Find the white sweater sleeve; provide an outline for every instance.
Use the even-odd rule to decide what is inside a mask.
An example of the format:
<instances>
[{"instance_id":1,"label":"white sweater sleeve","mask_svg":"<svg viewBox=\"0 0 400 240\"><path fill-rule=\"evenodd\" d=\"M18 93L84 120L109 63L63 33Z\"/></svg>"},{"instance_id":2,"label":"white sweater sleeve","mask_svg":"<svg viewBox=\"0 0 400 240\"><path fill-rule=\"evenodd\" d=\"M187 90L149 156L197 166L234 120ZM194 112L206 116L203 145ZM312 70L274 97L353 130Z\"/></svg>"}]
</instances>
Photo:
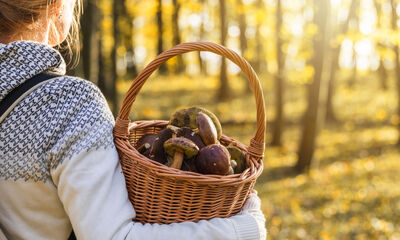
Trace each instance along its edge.
<instances>
[{"instance_id":1,"label":"white sweater sleeve","mask_svg":"<svg viewBox=\"0 0 400 240\"><path fill-rule=\"evenodd\" d=\"M119 164L116 150L114 149L98 150L82 153L59 166L53 173L53 178L58 187L59 196L70 219L76 235L78 239L128 239L137 240L188 239L209 239L233 240L240 239L259 239L259 233L256 221L251 215L243 214L224 219L218 218L207 221L201 221L197 223L187 222L167 225L151 224L143 224L132 222L135 212L128 199L123 175Z\"/></svg>"},{"instance_id":2,"label":"white sweater sleeve","mask_svg":"<svg viewBox=\"0 0 400 240\"><path fill-rule=\"evenodd\" d=\"M124 177L122 173L112 135L113 119L106 102L99 90L93 85L81 80L72 79L70 87L65 89L60 98L69 104L58 105L57 120L53 125L54 129L49 147L52 158L51 163L51 177L57 189L59 198L71 222L74 232L79 240L96 240L125 239L129 240L188 239L254 240L260 238L256 220L252 215L244 213L230 218L201 221L197 223L188 222L168 225L146 224L135 223L131 220L135 218L135 212L128 199Z\"/></svg>"}]
</instances>

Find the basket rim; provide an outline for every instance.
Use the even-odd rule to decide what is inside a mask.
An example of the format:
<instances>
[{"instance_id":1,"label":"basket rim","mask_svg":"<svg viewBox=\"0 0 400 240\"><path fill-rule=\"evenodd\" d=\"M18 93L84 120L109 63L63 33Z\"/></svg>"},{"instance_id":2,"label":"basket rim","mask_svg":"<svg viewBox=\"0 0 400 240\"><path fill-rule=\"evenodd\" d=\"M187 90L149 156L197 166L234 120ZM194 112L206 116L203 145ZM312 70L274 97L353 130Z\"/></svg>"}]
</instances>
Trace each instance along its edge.
<instances>
[{"instance_id":1,"label":"basket rim","mask_svg":"<svg viewBox=\"0 0 400 240\"><path fill-rule=\"evenodd\" d=\"M116 136L114 140L117 148L121 152L148 168L152 169L159 176L175 178L178 180L190 181L196 184L208 184L223 185L228 184L232 185L243 184L256 179L260 176L263 170L263 158L257 158L248 154L248 147L240 142L223 134L222 136L223 140L237 143L240 148L245 151L250 167L240 174L235 174L226 176L218 175L207 175L188 171L184 171L179 169L171 168L148 158L139 153L131 144L128 138L123 138ZM156 126L161 127L168 125L168 121L162 120L143 120L131 122L129 127L129 131L146 127L152 127ZM124 165L123 169L127 167Z\"/></svg>"}]
</instances>

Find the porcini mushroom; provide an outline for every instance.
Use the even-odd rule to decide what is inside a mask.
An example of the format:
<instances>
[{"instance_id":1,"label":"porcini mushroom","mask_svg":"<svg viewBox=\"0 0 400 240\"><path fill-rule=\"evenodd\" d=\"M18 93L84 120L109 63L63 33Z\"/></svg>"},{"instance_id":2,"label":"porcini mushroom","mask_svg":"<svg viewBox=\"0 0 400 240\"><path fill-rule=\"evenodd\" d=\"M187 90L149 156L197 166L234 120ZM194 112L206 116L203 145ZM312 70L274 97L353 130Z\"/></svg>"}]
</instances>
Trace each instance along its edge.
<instances>
[{"instance_id":1,"label":"porcini mushroom","mask_svg":"<svg viewBox=\"0 0 400 240\"><path fill-rule=\"evenodd\" d=\"M201 112L197 113L197 120L196 120L198 128L198 132L202 139L205 144L208 145L216 144L218 142L217 137L217 131L212 119L205 114Z\"/></svg>"},{"instance_id":2,"label":"porcini mushroom","mask_svg":"<svg viewBox=\"0 0 400 240\"><path fill-rule=\"evenodd\" d=\"M136 149L137 149L139 153L143 154L145 152L150 149L156 139L156 134L148 134L143 136L137 141L136 145Z\"/></svg>"},{"instance_id":3,"label":"porcini mushroom","mask_svg":"<svg viewBox=\"0 0 400 240\"><path fill-rule=\"evenodd\" d=\"M209 145L200 150L196 160L196 167L199 172L205 174L210 174L227 175L229 171L230 165L230 155L227 149L223 146L219 144L212 144L214 145Z\"/></svg>"},{"instance_id":4,"label":"porcini mushroom","mask_svg":"<svg viewBox=\"0 0 400 240\"><path fill-rule=\"evenodd\" d=\"M191 140L181 137L177 137L169 139L164 143L164 148L168 155L174 157L174 159L170 167L178 169L180 169L182 165L183 160L184 156L186 158L191 158L197 154L199 150L199 149L196 144L191 141Z\"/></svg>"},{"instance_id":5,"label":"porcini mushroom","mask_svg":"<svg viewBox=\"0 0 400 240\"><path fill-rule=\"evenodd\" d=\"M151 148L150 153L150 159L151 159L163 164L167 161L166 156L167 158L166 153L164 149L164 143L169 139L176 136L176 129L169 127L167 127L159 132L157 135L155 140Z\"/></svg>"},{"instance_id":6,"label":"porcini mushroom","mask_svg":"<svg viewBox=\"0 0 400 240\"><path fill-rule=\"evenodd\" d=\"M184 159L182 165L181 170L186 171L197 172L197 170L195 164L195 157L188 159Z\"/></svg>"},{"instance_id":7,"label":"porcini mushroom","mask_svg":"<svg viewBox=\"0 0 400 240\"><path fill-rule=\"evenodd\" d=\"M233 145L228 145L227 148L231 156L231 160L234 160L236 163L236 167L232 165L235 174L237 174L243 172L246 168L246 154L241 150L237 147Z\"/></svg>"},{"instance_id":8,"label":"porcini mushroom","mask_svg":"<svg viewBox=\"0 0 400 240\"><path fill-rule=\"evenodd\" d=\"M201 112L205 114L210 117L216 128L217 132L217 139L219 140L222 134L222 128L220 123L217 117L213 113L208 110L204 108L198 107L189 107L191 108L180 109L175 112L171 117L169 123L170 124L179 127L185 127L183 126L189 127L193 129L197 128L197 123L196 121L197 117L197 113Z\"/></svg>"},{"instance_id":9,"label":"porcini mushroom","mask_svg":"<svg viewBox=\"0 0 400 240\"><path fill-rule=\"evenodd\" d=\"M177 137L183 137L188 139L192 141L201 149L206 146L203 141L200 135L191 129L192 128L186 127L181 127L177 132Z\"/></svg>"}]
</instances>

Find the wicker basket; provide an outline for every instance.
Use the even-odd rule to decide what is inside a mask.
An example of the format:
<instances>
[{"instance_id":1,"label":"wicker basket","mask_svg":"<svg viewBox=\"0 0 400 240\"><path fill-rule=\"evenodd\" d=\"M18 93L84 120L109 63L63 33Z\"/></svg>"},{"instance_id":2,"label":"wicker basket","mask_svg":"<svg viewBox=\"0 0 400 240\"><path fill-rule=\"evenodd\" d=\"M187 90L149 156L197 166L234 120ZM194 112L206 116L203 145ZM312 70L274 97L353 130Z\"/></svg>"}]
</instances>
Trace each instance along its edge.
<instances>
[{"instance_id":1,"label":"wicker basket","mask_svg":"<svg viewBox=\"0 0 400 240\"><path fill-rule=\"evenodd\" d=\"M217 44L208 42L193 42L180 44L162 53L143 70L134 81L126 95L117 118L114 130L114 136L127 186L129 197L136 211L136 217L134 221L145 223L157 223L164 224L187 221L196 221L218 217L228 217L240 211L241 207L253 188L257 178L261 174L263 167L262 161L264 152L265 122L265 105L260 83L256 74L247 61L233 51ZM257 123L256 132L248 147L236 140L223 135L221 139L222 144L227 145L233 142L247 153L247 168L243 173L228 176L206 175L173 169L151 160L140 154L131 144L135 145L137 141L142 135L156 133L165 128L168 122L160 120L129 122L129 113L137 95L148 77L166 61L174 56L193 51L209 51L223 56L229 59L240 67L247 77L252 87L255 96L257 111Z\"/></svg>"}]
</instances>

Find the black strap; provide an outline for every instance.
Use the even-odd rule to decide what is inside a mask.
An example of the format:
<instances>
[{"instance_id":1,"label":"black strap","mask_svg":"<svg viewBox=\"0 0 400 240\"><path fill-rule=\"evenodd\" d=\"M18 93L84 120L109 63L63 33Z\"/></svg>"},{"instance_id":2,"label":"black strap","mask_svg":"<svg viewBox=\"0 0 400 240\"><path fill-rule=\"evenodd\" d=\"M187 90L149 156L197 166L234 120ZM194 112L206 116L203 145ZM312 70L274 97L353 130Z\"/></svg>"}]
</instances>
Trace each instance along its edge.
<instances>
[{"instance_id":1,"label":"black strap","mask_svg":"<svg viewBox=\"0 0 400 240\"><path fill-rule=\"evenodd\" d=\"M77 240L76 235L75 237L74 231L72 231L70 236L69 236L68 240Z\"/></svg>"},{"instance_id":2,"label":"black strap","mask_svg":"<svg viewBox=\"0 0 400 240\"><path fill-rule=\"evenodd\" d=\"M57 74L51 73L41 73L29 79L22 84L17 87L7 94L0 103L0 117L22 96L31 89L43 82L54 78L62 76ZM69 240L76 240L76 237L73 231L72 231L68 239Z\"/></svg>"},{"instance_id":3,"label":"black strap","mask_svg":"<svg viewBox=\"0 0 400 240\"><path fill-rule=\"evenodd\" d=\"M26 81L8 93L2 101L0 101L0 116L2 116L13 104L19 98L25 93L38 84L47 80L61 76L56 74L50 73L41 73Z\"/></svg>"}]
</instances>

